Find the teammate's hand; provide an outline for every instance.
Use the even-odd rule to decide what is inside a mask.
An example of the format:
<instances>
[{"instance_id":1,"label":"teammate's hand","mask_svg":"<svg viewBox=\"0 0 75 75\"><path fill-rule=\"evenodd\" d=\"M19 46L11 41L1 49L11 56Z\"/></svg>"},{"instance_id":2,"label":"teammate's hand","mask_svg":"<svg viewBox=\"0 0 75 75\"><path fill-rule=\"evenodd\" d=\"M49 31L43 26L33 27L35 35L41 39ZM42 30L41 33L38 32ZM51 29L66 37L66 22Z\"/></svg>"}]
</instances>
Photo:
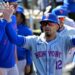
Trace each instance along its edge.
<instances>
[{"instance_id":1,"label":"teammate's hand","mask_svg":"<svg viewBox=\"0 0 75 75\"><path fill-rule=\"evenodd\" d=\"M27 74L29 74L31 69L30 65L26 65L25 68L26 75Z\"/></svg>"},{"instance_id":2,"label":"teammate's hand","mask_svg":"<svg viewBox=\"0 0 75 75\"><path fill-rule=\"evenodd\" d=\"M3 18L9 22L11 20L11 16L12 16L14 12L14 8L13 5L9 5L9 3L4 3L0 4L1 7L2 5L3 9L0 9L0 12L4 13L3 14Z\"/></svg>"}]
</instances>

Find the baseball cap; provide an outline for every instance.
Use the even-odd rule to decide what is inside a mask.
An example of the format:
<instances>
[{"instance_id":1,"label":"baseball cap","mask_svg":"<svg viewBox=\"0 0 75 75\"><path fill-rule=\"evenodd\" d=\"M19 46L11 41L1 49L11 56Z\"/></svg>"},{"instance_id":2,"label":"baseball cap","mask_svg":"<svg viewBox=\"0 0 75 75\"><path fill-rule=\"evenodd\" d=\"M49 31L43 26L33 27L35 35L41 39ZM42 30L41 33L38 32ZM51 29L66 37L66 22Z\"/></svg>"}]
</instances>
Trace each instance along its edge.
<instances>
[{"instance_id":1,"label":"baseball cap","mask_svg":"<svg viewBox=\"0 0 75 75\"><path fill-rule=\"evenodd\" d=\"M2 0L5 2L17 2L17 0Z\"/></svg>"},{"instance_id":2,"label":"baseball cap","mask_svg":"<svg viewBox=\"0 0 75 75\"><path fill-rule=\"evenodd\" d=\"M19 5L17 8L16 12L23 13L24 13L24 8L23 7Z\"/></svg>"},{"instance_id":3,"label":"baseball cap","mask_svg":"<svg viewBox=\"0 0 75 75\"><path fill-rule=\"evenodd\" d=\"M59 21L56 15L51 13L46 13L48 14L43 15L42 20L41 19L40 24L43 22L47 22L48 21L59 24Z\"/></svg>"},{"instance_id":4,"label":"baseball cap","mask_svg":"<svg viewBox=\"0 0 75 75\"><path fill-rule=\"evenodd\" d=\"M63 9L65 8L61 6L58 6L52 10L52 13L57 15L57 17L65 17L69 14L68 13L67 9Z\"/></svg>"}]
</instances>

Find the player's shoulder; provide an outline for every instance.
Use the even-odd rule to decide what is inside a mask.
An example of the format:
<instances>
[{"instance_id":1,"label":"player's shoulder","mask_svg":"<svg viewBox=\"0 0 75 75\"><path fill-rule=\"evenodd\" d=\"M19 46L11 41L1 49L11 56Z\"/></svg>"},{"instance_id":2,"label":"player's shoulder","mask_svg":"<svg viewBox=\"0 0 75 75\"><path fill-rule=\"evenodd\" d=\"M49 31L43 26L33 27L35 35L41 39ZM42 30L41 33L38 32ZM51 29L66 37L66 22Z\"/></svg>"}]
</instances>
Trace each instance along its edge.
<instances>
[{"instance_id":1,"label":"player's shoulder","mask_svg":"<svg viewBox=\"0 0 75 75\"><path fill-rule=\"evenodd\" d=\"M65 20L65 24L69 25L67 26L75 27L75 23L73 19L66 17Z\"/></svg>"},{"instance_id":2,"label":"player's shoulder","mask_svg":"<svg viewBox=\"0 0 75 75\"><path fill-rule=\"evenodd\" d=\"M59 40L63 40L64 41L68 39L70 39L70 37L67 32L66 30L66 33L62 34L59 34L58 36Z\"/></svg>"},{"instance_id":3,"label":"player's shoulder","mask_svg":"<svg viewBox=\"0 0 75 75\"><path fill-rule=\"evenodd\" d=\"M68 17L66 17L65 20L67 20L71 22L74 22L74 20Z\"/></svg>"},{"instance_id":4,"label":"player's shoulder","mask_svg":"<svg viewBox=\"0 0 75 75\"><path fill-rule=\"evenodd\" d=\"M74 28L70 26L65 24L66 25L64 25L67 30L75 30L75 28Z\"/></svg>"}]
</instances>

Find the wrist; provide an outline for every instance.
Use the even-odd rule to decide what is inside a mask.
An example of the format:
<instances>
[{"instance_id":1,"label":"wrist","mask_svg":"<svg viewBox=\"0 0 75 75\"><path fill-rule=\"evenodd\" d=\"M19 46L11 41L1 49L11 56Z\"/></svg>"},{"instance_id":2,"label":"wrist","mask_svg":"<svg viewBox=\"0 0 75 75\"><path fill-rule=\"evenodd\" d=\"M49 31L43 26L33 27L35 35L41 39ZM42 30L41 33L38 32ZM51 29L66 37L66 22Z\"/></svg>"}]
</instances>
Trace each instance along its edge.
<instances>
[{"instance_id":1,"label":"wrist","mask_svg":"<svg viewBox=\"0 0 75 75\"><path fill-rule=\"evenodd\" d=\"M8 16L4 16L4 18L8 23L12 21L11 18L11 16L7 15Z\"/></svg>"},{"instance_id":2,"label":"wrist","mask_svg":"<svg viewBox=\"0 0 75 75\"><path fill-rule=\"evenodd\" d=\"M9 23L13 20L10 19L8 19L7 22Z\"/></svg>"}]
</instances>

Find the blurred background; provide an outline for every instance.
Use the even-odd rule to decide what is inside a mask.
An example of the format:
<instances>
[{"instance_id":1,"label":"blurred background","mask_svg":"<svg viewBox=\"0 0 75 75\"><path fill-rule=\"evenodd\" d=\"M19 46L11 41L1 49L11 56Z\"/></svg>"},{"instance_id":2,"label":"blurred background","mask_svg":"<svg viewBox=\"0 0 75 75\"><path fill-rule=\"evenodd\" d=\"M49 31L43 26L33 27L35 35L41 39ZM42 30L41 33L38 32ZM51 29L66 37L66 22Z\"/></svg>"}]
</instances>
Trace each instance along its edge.
<instances>
[{"instance_id":1,"label":"blurred background","mask_svg":"<svg viewBox=\"0 0 75 75\"><path fill-rule=\"evenodd\" d=\"M43 14L49 12L58 5L62 5L63 4L63 0L18 0L18 4L23 6L25 8L24 13L26 17L27 21L27 25L29 25L29 26L33 31L35 33L40 34L41 33L40 28L40 23L39 22Z\"/></svg>"},{"instance_id":2,"label":"blurred background","mask_svg":"<svg viewBox=\"0 0 75 75\"><path fill-rule=\"evenodd\" d=\"M18 0L18 4L23 6L25 8L24 13L26 17L27 21L27 25L32 29L35 34L38 33L36 34L40 34L41 30L40 32L40 23L39 22L43 14L49 12L51 8L55 7L56 2L54 1L56 0Z\"/></svg>"}]
</instances>

